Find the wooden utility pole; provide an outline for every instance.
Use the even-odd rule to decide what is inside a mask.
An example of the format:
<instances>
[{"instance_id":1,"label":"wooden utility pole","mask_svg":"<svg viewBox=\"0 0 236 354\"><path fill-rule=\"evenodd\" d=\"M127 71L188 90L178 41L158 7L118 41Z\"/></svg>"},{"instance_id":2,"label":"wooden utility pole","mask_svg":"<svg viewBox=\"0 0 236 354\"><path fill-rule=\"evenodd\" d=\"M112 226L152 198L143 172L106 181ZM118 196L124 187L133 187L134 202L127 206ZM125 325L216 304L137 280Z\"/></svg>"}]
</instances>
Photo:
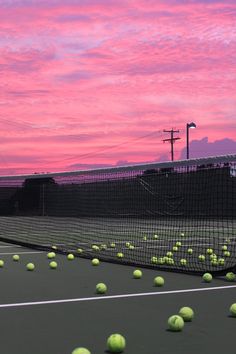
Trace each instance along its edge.
<instances>
[{"instance_id":1,"label":"wooden utility pole","mask_svg":"<svg viewBox=\"0 0 236 354\"><path fill-rule=\"evenodd\" d=\"M163 130L163 132L170 133L171 135L172 136L168 139L163 139L163 142L170 142L171 146L171 159L173 162L174 158L174 150L173 146L175 142L175 141L181 139L178 137L174 137L174 133L179 133L179 130L173 130L173 128L170 130Z\"/></svg>"}]
</instances>

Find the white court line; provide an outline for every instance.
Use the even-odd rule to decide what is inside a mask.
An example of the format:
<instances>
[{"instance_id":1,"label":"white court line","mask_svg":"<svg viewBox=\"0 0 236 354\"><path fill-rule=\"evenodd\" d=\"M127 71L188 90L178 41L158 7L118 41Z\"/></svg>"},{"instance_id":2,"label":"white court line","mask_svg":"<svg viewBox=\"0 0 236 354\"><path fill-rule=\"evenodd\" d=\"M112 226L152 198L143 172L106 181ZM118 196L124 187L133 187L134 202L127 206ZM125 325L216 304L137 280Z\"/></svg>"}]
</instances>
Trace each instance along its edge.
<instances>
[{"instance_id":1,"label":"white court line","mask_svg":"<svg viewBox=\"0 0 236 354\"><path fill-rule=\"evenodd\" d=\"M119 295L103 296L99 297L99 296L95 297L79 298L68 299L54 300L38 301L32 302L12 303L4 304L0 304L0 308L23 307L27 306L46 305L51 304L70 303L75 302L96 301L101 300L118 299L127 298L140 297L151 296L168 295L186 293L206 291L222 290L236 288L236 285L232 285L230 286L224 286L204 288L186 289L177 290L169 291L155 292L143 293L123 294Z\"/></svg>"},{"instance_id":2,"label":"white court line","mask_svg":"<svg viewBox=\"0 0 236 354\"><path fill-rule=\"evenodd\" d=\"M20 248L23 246L10 245L12 246L6 245L8 246L0 246L0 250L2 248Z\"/></svg>"},{"instance_id":3,"label":"white court line","mask_svg":"<svg viewBox=\"0 0 236 354\"><path fill-rule=\"evenodd\" d=\"M31 254L42 253L46 253L42 251L33 251L29 252L27 251L25 252L17 252L18 255L19 254ZM16 252L5 252L7 253L1 252L0 255L12 255L16 254Z\"/></svg>"}]
</instances>

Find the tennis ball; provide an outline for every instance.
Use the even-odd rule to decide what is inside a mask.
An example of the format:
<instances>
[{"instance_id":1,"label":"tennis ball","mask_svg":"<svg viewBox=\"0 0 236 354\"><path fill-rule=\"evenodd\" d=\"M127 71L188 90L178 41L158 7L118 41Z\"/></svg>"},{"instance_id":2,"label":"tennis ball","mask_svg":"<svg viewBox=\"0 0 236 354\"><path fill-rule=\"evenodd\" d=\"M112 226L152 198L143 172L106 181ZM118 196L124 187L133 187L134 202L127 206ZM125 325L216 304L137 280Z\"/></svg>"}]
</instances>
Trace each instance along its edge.
<instances>
[{"instance_id":1,"label":"tennis ball","mask_svg":"<svg viewBox=\"0 0 236 354\"><path fill-rule=\"evenodd\" d=\"M154 278L154 286L160 287L164 285L164 278L160 276L158 276Z\"/></svg>"},{"instance_id":2,"label":"tennis ball","mask_svg":"<svg viewBox=\"0 0 236 354\"><path fill-rule=\"evenodd\" d=\"M177 241L176 244L177 247L179 247L183 244L179 241Z\"/></svg>"},{"instance_id":3,"label":"tennis ball","mask_svg":"<svg viewBox=\"0 0 236 354\"><path fill-rule=\"evenodd\" d=\"M182 232L181 231L180 236L184 237L186 235L184 234L186 233Z\"/></svg>"},{"instance_id":4,"label":"tennis ball","mask_svg":"<svg viewBox=\"0 0 236 354\"><path fill-rule=\"evenodd\" d=\"M96 245L92 245L92 249L95 251L99 251L99 246Z\"/></svg>"},{"instance_id":5,"label":"tennis ball","mask_svg":"<svg viewBox=\"0 0 236 354\"><path fill-rule=\"evenodd\" d=\"M227 245L223 245L222 248L223 251L227 251Z\"/></svg>"},{"instance_id":6,"label":"tennis ball","mask_svg":"<svg viewBox=\"0 0 236 354\"><path fill-rule=\"evenodd\" d=\"M213 253L213 254L210 255L210 260L217 259L217 255Z\"/></svg>"},{"instance_id":7,"label":"tennis ball","mask_svg":"<svg viewBox=\"0 0 236 354\"><path fill-rule=\"evenodd\" d=\"M74 255L70 253L70 254L67 255L67 259L69 260L73 260L74 259Z\"/></svg>"},{"instance_id":8,"label":"tennis ball","mask_svg":"<svg viewBox=\"0 0 236 354\"><path fill-rule=\"evenodd\" d=\"M57 250L57 246L53 245L52 248L52 249Z\"/></svg>"},{"instance_id":9,"label":"tennis ball","mask_svg":"<svg viewBox=\"0 0 236 354\"><path fill-rule=\"evenodd\" d=\"M208 255L212 255L213 253L213 249L209 248L208 248L206 252Z\"/></svg>"},{"instance_id":10,"label":"tennis ball","mask_svg":"<svg viewBox=\"0 0 236 354\"><path fill-rule=\"evenodd\" d=\"M140 279L142 276L142 271L140 270L135 270L133 273L133 277L136 279Z\"/></svg>"},{"instance_id":11,"label":"tennis ball","mask_svg":"<svg viewBox=\"0 0 236 354\"><path fill-rule=\"evenodd\" d=\"M236 277L234 273L232 272L228 272L226 275L226 279L229 281L234 281Z\"/></svg>"},{"instance_id":12,"label":"tennis ball","mask_svg":"<svg viewBox=\"0 0 236 354\"><path fill-rule=\"evenodd\" d=\"M100 263L99 259L95 258L94 259L93 258L91 262L93 266L98 266Z\"/></svg>"},{"instance_id":13,"label":"tennis ball","mask_svg":"<svg viewBox=\"0 0 236 354\"><path fill-rule=\"evenodd\" d=\"M193 249L189 248L187 251L187 253L191 255L192 253L193 255Z\"/></svg>"},{"instance_id":14,"label":"tennis ball","mask_svg":"<svg viewBox=\"0 0 236 354\"><path fill-rule=\"evenodd\" d=\"M106 250L107 249L107 245L105 244L101 244L100 247L101 250Z\"/></svg>"},{"instance_id":15,"label":"tennis ball","mask_svg":"<svg viewBox=\"0 0 236 354\"><path fill-rule=\"evenodd\" d=\"M215 258L214 257L211 261L212 266L218 266L218 260Z\"/></svg>"},{"instance_id":16,"label":"tennis ball","mask_svg":"<svg viewBox=\"0 0 236 354\"><path fill-rule=\"evenodd\" d=\"M96 286L96 293L98 294L102 294L106 293L107 289L107 286L103 283L98 283Z\"/></svg>"},{"instance_id":17,"label":"tennis ball","mask_svg":"<svg viewBox=\"0 0 236 354\"><path fill-rule=\"evenodd\" d=\"M180 262L181 265L185 266L187 264L187 260L185 259L181 259Z\"/></svg>"},{"instance_id":18,"label":"tennis ball","mask_svg":"<svg viewBox=\"0 0 236 354\"><path fill-rule=\"evenodd\" d=\"M116 247L115 243L111 243L110 246L111 248L115 248Z\"/></svg>"},{"instance_id":19,"label":"tennis ball","mask_svg":"<svg viewBox=\"0 0 236 354\"><path fill-rule=\"evenodd\" d=\"M123 258L124 256L124 254L120 252L118 252L117 255L118 258Z\"/></svg>"},{"instance_id":20,"label":"tennis ball","mask_svg":"<svg viewBox=\"0 0 236 354\"><path fill-rule=\"evenodd\" d=\"M57 267L57 262L53 261L52 260L49 264L50 268L52 269L56 269Z\"/></svg>"},{"instance_id":21,"label":"tennis ball","mask_svg":"<svg viewBox=\"0 0 236 354\"><path fill-rule=\"evenodd\" d=\"M147 240L147 236L144 236L143 239L145 242Z\"/></svg>"},{"instance_id":22,"label":"tennis ball","mask_svg":"<svg viewBox=\"0 0 236 354\"><path fill-rule=\"evenodd\" d=\"M174 265L174 259L170 258L168 258L167 263L169 265Z\"/></svg>"},{"instance_id":23,"label":"tennis ball","mask_svg":"<svg viewBox=\"0 0 236 354\"><path fill-rule=\"evenodd\" d=\"M210 273L207 273L203 274L202 278L204 282L210 283L212 280L212 275Z\"/></svg>"},{"instance_id":24,"label":"tennis ball","mask_svg":"<svg viewBox=\"0 0 236 354\"><path fill-rule=\"evenodd\" d=\"M0 267L3 267L4 265L4 261L2 260L0 260Z\"/></svg>"},{"instance_id":25,"label":"tennis ball","mask_svg":"<svg viewBox=\"0 0 236 354\"><path fill-rule=\"evenodd\" d=\"M175 252L179 251L178 250L178 247L177 246L173 246L172 250Z\"/></svg>"},{"instance_id":26,"label":"tennis ball","mask_svg":"<svg viewBox=\"0 0 236 354\"><path fill-rule=\"evenodd\" d=\"M83 252L84 251L80 248L78 248L77 251L78 254L82 254Z\"/></svg>"},{"instance_id":27,"label":"tennis ball","mask_svg":"<svg viewBox=\"0 0 236 354\"><path fill-rule=\"evenodd\" d=\"M114 353L119 353L123 352L126 346L126 341L124 337L122 335L118 334L113 334L109 336L107 340L107 345L109 352Z\"/></svg>"},{"instance_id":28,"label":"tennis ball","mask_svg":"<svg viewBox=\"0 0 236 354\"><path fill-rule=\"evenodd\" d=\"M199 261L205 261L205 256L203 255L199 255L198 257Z\"/></svg>"},{"instance_id":29,"label":"tennis ball","mask_svg":"<svg viewBox=\"0 0 236 354\"><path fill-rule=\"evenodd\" d=\"M184 322L188 322L192 321L192 320L194 316L194 311L189 307L182 307L179 311L179 316L181 316L183 318Z\"/></svg>"},{"instance_id":30,"label":"tennis ball","mask_svg":"<svg viewBox=\"0 0 236 354\"><path fill-rule=\"evenodd\" d=\"M158 258L154 256L151 258L151 263L156 264L158 263Z\"/></svg>"},{"instance_id":31,"label":"tennis ball","mask_svg":"<svg viewBox=\"0 0 236 354\"><path fill-rule=\"evenodd\" d=\"M161 265L165 264L165 259L162 257L160 257L157 262L160 266Z\"/></svg>"},{"instance_id":32,"label":"tennis ball","mask_svg":"<svg viewBox=\"0 0 236 354\"><path fill-rule=\"evenodd\" d=\"M32 271L35 269L35 265L32 263L28 263L26 266L27 270Z\"/></svg>"},{"instance_id":33,"label":"tennis ball","mask_svg":"<svg viewBox=\"0 0 236 354\"><path fill-rule=\"evenodd\" d=\"M172 257L173 255L174 254L170 251L166 253L167 257Z\"/></svg>"},{"instance_id":34,"label":"tennis ball","mask_svg":"<svg viewBox=\"0 0 236 354\"><path fill-rule=\"evenodd\" d=\"M171 331L181 331L183 329L184 325L184 321L182 317L178 315L173 315L169 317L168 322L168 326Z\"/></svg>"},{"instance_id":35,"label":"tennis ball","mask_svg":"<svg viewBox=\"0 0 236 354\"><path fill-rule=\"evenodd\" d=\"M51 259L55 258L56 254L54 252L50 252L47 254L47 258L50 259Z\"/></svg>"},{"instance_id":36,"label":"tennis ball","mask_svg":"<svg viewBox=\"0 0 236 354\"><path fill-rule=\"evenodd\" d=\"M130 245L129 248L131 250L132 250L136 247L134 245Z\"/></svg>"},{"instance_id":37,"label":"tennis ball","mask_svg":"<svg viewBox=\"0 0 236 354\"><path fill-rule=\"evenodd\" d=\"M222 266L226 263L225 262L224 258L219 258L218 262L220 266L221 264Z\"/></svg>"},{"instance_id":38,"label":"tennis ball","mask_svg":"<svg viewBox=\"0 0 236 354\"><path fill-rule=\"evenodd\" d=\"M12 257L14 261L19 261L20 258L19 255L13 255L13 257Z\"/></svg>"},{"instance_id":39,"label":"tennis ball","mask_svg":"<svg viewBox=\"0 0 236 354\"><path fill-rule=\"evenodd\" d=\"M226 257L230 257L230 252L228 251L224 251L224 256Z\"/></svg>"},{"instance_id":40,"label":"tennis ball","mask_svg":"<svg viewBox=\"0 0 236 354\"><path fill-rule=\"evenodd\" d=\"M230 307L229 312L230 310L231 315L234 317L236 317L236 303L233 303Z\"/></svg>"},{"instance_id":41,"label":"tennis ball","mask_svg":"<svg viewBox=\"0 0 236 354\"><path fill-rule=\"evenodd\" d=\"M129 249L130 243L131 242L126 242L126 247L128 247Z\"/></svg>"},{"instance_id":42,"label":"tennis ball","mask_svg":"<svg viewBox=\"0 0 236 354\"><path fill-rule=\"evenodd\" d=\"M75 348L71 354L91 354L91 353L88 349L81 347L77 348Z\"/></svg>"},{"instance_id":43,"label":"tennis ball","mask_svg":"<svg viewBox=\"0 0 236 354\"><path fill-rule=\"evenodd\" d=\"M154 236L154 239L158 239L158 235L156 233Z\"/></svg>"}]
</instances>

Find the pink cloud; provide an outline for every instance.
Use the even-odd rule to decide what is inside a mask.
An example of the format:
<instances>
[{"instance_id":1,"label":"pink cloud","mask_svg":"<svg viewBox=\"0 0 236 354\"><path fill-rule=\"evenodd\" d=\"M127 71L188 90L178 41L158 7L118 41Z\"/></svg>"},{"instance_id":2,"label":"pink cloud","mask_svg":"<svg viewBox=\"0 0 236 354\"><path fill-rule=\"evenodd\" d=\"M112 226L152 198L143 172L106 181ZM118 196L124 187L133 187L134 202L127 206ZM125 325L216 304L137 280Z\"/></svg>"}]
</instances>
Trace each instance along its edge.
<instances>
[{"instance_id":1,"label":"pink cloud","mask_svg":"<svg viewBox=\"0 0 236 354\"><path fill-rule=\"evenodd\" d=\"M236 131L235 121L236 101L235 87L236 83L235 58L236 4L232 1L216 1L138 0L134 3L130 0L120 2L100 0L66 1L5 1L0 11L0 71L1 79L0 102L0 134L2 154L9 163L1 173L31 171L48 169L52 171L70 169L81 166L103 166L120 164L120 161L135 163L162 160L169 156L169 145L162 142L166 136L162 129L179 128L181 138L175 146L175 157L179 158L184 154L186 122L195 121L197 126L190 138L204 144L203 137L208 136L211 152L217 154L224 151L223 145L214 142L234 140Z\"/></svg>"}]
</instances>

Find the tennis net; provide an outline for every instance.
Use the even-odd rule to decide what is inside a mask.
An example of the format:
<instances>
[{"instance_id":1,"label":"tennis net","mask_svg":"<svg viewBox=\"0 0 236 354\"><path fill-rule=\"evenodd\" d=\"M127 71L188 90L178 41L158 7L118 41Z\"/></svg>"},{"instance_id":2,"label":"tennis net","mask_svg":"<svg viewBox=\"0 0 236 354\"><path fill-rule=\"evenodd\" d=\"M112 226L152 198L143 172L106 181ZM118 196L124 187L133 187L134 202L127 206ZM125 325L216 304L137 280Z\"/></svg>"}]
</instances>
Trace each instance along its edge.
<instances>
[{"instance_id":1,"label":"tennis net","mask_svg":"<svg viewBox=\"0 0 236 354\"><path fill-rule=\"evenodd\" d=\"M208 272L221 273L228 269L234 269L236 265L236 155L228 155L201 159L147 164L95 170L12 176L0 176L0 240L47 250L54 248L59 252L69 253L90 258L96 257L102 260L114 262L186 272Z\"/></svg>"}]
</instances>

